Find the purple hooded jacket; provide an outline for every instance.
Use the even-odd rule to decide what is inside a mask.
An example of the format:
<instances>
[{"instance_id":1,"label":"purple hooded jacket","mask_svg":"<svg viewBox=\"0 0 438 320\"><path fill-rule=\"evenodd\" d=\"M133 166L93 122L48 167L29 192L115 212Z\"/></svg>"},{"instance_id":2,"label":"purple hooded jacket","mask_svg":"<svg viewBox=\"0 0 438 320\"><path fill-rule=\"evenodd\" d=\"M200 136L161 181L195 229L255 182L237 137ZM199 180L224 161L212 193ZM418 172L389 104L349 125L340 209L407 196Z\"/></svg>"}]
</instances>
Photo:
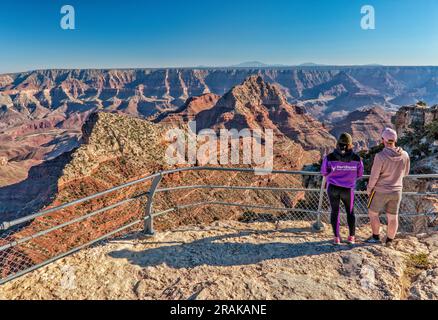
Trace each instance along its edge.
<instances>
[{"instance_id":1,"label":"purple hooded jacket","mask_svg":"<svg viewBox=\"0 0 438 320\"><path fill-rule=\"evenodd\" d=\"M322 164L321 170L321 174L327 178L327 187L330 185L335 185L341 187L353 189L355 188L357 179L363 176L364 168L363 163L360 157L352 151L347 151L344 155L336 148L335 151L325 157Z\"/></svg>"}]
</instances>

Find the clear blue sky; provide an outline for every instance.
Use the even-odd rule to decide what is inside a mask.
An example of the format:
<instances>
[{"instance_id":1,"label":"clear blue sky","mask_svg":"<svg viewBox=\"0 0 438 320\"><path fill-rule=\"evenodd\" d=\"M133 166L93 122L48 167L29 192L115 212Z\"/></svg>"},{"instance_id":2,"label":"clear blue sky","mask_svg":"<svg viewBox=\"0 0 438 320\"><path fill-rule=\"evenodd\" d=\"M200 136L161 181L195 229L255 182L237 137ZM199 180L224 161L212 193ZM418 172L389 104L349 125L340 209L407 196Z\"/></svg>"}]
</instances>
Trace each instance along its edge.
<instances>
[{"instance_id":1,"label":"clear blue sky","mask_svg":"<svg viewBox=\"0 0 438 320\"><path fill-rule=\"evenodd\" d=\"M169 67L176 66L185 67L203 65L220 66L255 60L275 64L299 64L305 62L348 65L377 63L391 65L438 65L438 0L224 0L156 0L152 1L116 0L54 0L38 1L3 1L0 7L0 73L47 68ZM360 8L366 4L374 5L376 12L376 30L363 31L360 27ZM60 29L61 14L60 9L63 4L72 4L76 11L76 30L68 31Z\"/></svg>"}]
</instances>

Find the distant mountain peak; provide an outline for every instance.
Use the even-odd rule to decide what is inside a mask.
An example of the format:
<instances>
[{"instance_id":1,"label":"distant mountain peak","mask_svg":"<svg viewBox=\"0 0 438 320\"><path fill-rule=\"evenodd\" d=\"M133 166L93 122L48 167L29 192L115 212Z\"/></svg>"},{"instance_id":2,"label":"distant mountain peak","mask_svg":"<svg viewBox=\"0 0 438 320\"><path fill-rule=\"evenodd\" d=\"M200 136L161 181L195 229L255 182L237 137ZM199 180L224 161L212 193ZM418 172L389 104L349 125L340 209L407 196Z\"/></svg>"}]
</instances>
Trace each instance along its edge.
<instances>
[{"instance_id":1,"label":"distant mountain peak","mask_svg":"<svg viewBox=\"0 0 438 320\"><path fill-rule=\"evenodd\" d=\"M324 66L323 64L319 64L311 62L306 62L301 64L298 66L303 67L311 67Z\"/></svg>"},{"instance_id":2,"label":"distant mountain peak","mask_svg":"<svg viewBox=\"0 0 438 320\"><path fill-rule=\"evenodd\" d=\"M268 67L269 65L259 61L246 61L248 62L243 62L236 65L232 65L231 67L245 68L249 68L249 67L253 68Z\"/></svg>"}]
</instances>

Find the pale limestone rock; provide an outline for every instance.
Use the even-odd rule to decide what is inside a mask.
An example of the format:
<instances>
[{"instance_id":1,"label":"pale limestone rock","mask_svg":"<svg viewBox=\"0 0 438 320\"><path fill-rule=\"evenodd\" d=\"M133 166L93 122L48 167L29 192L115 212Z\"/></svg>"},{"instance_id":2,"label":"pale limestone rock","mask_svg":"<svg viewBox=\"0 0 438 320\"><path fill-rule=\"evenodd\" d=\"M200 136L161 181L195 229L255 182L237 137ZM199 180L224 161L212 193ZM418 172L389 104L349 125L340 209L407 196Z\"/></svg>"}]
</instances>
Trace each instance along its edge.
<instances>
[{"instance_id":1,"label":"pale limestone rock","mask_svg":"<svg viewBox=\"0 0 438 320\"><path fill-rule=\"evenodd\" d=\"M203 228L193 227L158 233L154 238L135 238L123 239L86 249L8 283L0 287L0 297L7 299L239 299L243 300L268 299L438 299L438 271L435 260L431 258L431 268L422 272L412 283L406 281L407 256L414 253L423 252L432 255L437 249L437 234L417 238L407 237L398 239L395 248L387 248L381 245L375 246L335 247L330 244L330 230L319 233L303 233L296 230L307 226L305 221L284 221L276 231L269 222L248 224L231 221L226 223L207 225ZM368 229L358 228L358 238L368 235ZM66 289L61 284L67 281L69 285ZM75 273L66 275L66 270Z\"/></svg>"}]
</instances>

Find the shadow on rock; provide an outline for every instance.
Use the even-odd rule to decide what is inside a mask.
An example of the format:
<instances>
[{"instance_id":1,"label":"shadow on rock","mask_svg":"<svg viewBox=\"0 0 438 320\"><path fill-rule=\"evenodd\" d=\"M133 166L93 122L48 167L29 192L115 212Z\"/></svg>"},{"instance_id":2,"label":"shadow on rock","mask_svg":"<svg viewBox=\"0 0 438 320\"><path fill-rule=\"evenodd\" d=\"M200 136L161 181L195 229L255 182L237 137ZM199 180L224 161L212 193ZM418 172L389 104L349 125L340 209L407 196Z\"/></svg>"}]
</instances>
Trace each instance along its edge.
<instances>
[{"instance_id":1,"label":"shadow on rock","mask_svg":"<svg viewBox=\"0 0 438 320\"><path fill-rule=\"evenodd\" d=\"M205 238L188 243L174 244L161 247L148 249L141 251L134 251L126 249L109 253L110 257L118 259L126 259L132 264L142 267L156 266L165 264L173 268L191 268L202 265L217 266L233 266L255 264L266 260L295 258L301 256L308 256L324 254L342 251L351 249L351 247L345 246L333 246L330 241L320 241L297 243L276 242L250 243L256 239L242 239L255 234L268 233L273 231L259 232L251 232L245 231L238 233ZM288 229L281 231L286 233Z\"/></svg>"},{"instance_id":2,"label":"shadow on rock","mask_svg":"<svg viewBox=\"0 0 438 320\"><path fill-rule=\"evenodd\" d=\"M7 221L25 216L39 210L51 202L58 191L58 187L57 183L59 178L62 174L65 165L70 162L73 151L65 153L54 159L35 166L30 169L27 179L11 185L0 187L0 222Z\"/></svg>"}]
</instances>

